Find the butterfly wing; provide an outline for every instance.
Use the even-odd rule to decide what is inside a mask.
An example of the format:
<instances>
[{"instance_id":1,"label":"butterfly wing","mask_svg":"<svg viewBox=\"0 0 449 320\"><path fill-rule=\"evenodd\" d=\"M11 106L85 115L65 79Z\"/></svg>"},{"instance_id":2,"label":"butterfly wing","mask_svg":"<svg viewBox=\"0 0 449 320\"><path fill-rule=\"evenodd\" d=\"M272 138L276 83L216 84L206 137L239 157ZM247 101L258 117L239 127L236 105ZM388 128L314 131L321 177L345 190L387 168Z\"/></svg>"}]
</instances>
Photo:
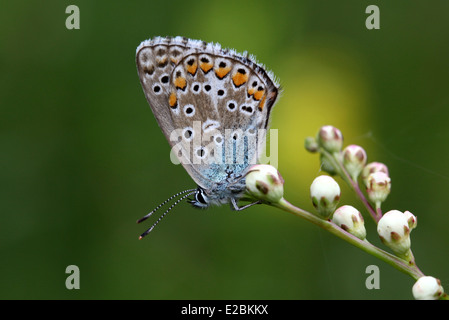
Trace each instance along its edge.
<instances>
[{"instance_id":1,"label":"butterfly wing","mask_svg":"<svg viewBox=\"0 0 449 320\"><path fill-rule=\"evenodd\" d=\"M169 38L157 38L142 42L137 49L136 54L136 61L138 73L143 90L147 100L162 131L168 140L174 128L173 123L168 105L169 95L169 82L170 76L174 68L184 55L188 53L188 49L186 46L188 40L184 38L173 41Z\"/></svg>"},{"instance_id":2,"label":"butterfly wing","mask_svg":"<svg viewBox=\"0 0 449 320\"><path fill-rule=\"evenodd\" d=\"M278 94L278 86L263 68L248 58L240 55L233 51L224 50L218 45L178 37L174 39L159 38L145 42L139 47L136 58L139 75L145 94L159 125L170 144L174 153L197 184L206 189L212 189L218 183L225 180L229 182L240 177L249 165L256 162L261 148L265 141L265 131L268 127L270 113Z\"/></svg>"}]
</instances>

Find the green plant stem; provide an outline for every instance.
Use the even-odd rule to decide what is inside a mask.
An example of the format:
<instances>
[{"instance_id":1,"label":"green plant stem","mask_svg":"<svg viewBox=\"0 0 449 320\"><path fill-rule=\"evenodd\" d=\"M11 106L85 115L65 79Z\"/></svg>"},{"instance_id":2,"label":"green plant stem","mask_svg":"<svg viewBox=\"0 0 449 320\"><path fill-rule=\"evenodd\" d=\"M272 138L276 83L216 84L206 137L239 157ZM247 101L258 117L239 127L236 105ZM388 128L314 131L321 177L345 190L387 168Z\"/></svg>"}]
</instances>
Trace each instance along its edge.
<instances>
[{"instance_id":1,"label":"green plant stem","mask_svg":"<svg viewBox=\"0 0 449 320\"><path fill-rule=\"evenodd\" d=\"M334 168L340 176L351 188L362 202L373 219L377 226L379 221L382 217L382 211L380 207L380 203L375 205L375 207L372 206L364 195L359 187L358 182L351 178L351 177L340 160L339 162L339 153L332 154L323 149L320 150L324 155L331 163ZM419 270L415 262L414 256L411 250L409 250L409 254L407 260L401 259L402 260L407 261L409 265L413 265L418 270Z\"/></svg>"},{"instance_id":2,"label":"green plant stem","mask_svg":"<svg viewBox=\"0 0 449 320\"><path fill-rule=\"evenodd\" d=\"M410 276L416 280L425 275L419 270L413 260L410 262L399 258L389 253L382 250L365 240L362 240L345 231L329 220L324 220L308 212L293 205L283 198L277 203L272 203L271 205L305 219L324 229L355 246L389 264L400 271Z\"/></svg>"},{"instance_id":3,"label":"green plant stem","mask_svg":"<svg viewBox=\"0 0 449 320\"><path fill-rule=\"evenodd\" d=\"M377 224L381 217L382 217L382 213L380 209L376 210L369 202L366 198L363 193L360 189L357 182L353 180L341 162L342 161L338 161L337 157L323 149L320 149L320 151L331 163L334 168L337 172L340 177L345 181L356 194L366 208L370 215Z\"/></svg>"}]
</instances>

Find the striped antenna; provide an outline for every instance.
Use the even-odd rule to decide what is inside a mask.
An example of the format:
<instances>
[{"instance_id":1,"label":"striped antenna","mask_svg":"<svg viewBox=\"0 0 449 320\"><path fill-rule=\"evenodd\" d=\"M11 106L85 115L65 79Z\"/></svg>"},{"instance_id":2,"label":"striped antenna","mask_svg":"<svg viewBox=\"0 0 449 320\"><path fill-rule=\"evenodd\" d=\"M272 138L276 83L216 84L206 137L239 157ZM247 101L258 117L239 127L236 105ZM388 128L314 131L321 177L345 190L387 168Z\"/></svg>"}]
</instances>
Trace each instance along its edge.
<instances>
[{"instance_id":1,"label":"striped antenna","mask_svg":"<svg viewBox=\"0 0 449 320\"><path fill-rule=\"evenodd\" d=\"M168 202L170 201L174 198L185 193L189 192L196 191L196 189L188 189L190 190L185 190L173 195L159 205L155 208L149 213L143 217L138 220L137 219L137 223L140 223L144 221L149 218L152 214Z\"/></svg>"},{"instance_id":2,"label":"striped antenna","mask_svg":"<svg viewBox=\"0 0 449 320\"><path fill-rule=\"evenodd\" d=\"M139 240L140 240L151 232L158 223L164 218L166 214L178 204L182 201L189 196L193 194L198 190L196 189L189 189L191 190L186 190L179 193L171 197L165 201L157 207L151 212L141 219L137 221L139 223L144 220L151 216L152 213L154 212L170 200L179 195L184 194L184 195L173 203L158 219L152 226L139 236ZM189 192L186 194L184 193Z\"/></svg>"}]
</instances>

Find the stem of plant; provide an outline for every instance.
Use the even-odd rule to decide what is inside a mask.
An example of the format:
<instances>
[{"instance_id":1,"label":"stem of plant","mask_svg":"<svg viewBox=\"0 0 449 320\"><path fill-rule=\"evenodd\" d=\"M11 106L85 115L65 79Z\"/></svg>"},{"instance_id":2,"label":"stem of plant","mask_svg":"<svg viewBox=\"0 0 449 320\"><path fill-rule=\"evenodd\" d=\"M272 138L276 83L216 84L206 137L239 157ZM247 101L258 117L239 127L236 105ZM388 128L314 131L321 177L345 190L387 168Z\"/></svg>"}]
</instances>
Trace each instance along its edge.
<instances>
[{"instance_id":1,"label":"stem of plant","mask_svg":"<svg viewBox=\"0 0 449 320\"><path fill-rule=\"evenodd\" d=\"M285 211L307 220L324 229L355 246L389 264L400 271L410 276L416 280L425 275L419 270L419 269L414 262L414 260L409 262L399 258L387 252L382 250L365 240L362 240L345 231L329 220L324 220L302 209L296 207L283 198L277 203L272 203L271 205Z\"/></svg>"},{"instance_id":2,"label":"stem of plant","mask_svg":"<svg viewBox=\"0 0 449 320\"><path fill-rule=\"evenodd\" d=\"M370 215L373 219L376 225L382 216L381 209L377 210L371 205L362 192L359 187L357 181L354 181L349 174L340 161L338 161L336 156L333 155L327 151L321 148L320 151L331 163L334 168L337 172L340 177L345 181L356 194L366 208Z\"/></svg>"}]
</instances>

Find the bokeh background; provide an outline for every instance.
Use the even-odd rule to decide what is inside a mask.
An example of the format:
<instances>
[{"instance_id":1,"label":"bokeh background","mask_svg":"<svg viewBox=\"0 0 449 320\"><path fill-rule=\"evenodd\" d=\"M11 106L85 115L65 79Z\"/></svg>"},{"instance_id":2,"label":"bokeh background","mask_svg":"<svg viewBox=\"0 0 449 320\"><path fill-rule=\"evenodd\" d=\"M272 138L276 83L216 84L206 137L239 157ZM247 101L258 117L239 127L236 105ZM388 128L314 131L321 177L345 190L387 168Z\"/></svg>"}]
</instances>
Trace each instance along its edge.
<instances>
[{"instance_id":1,"label":"bokeh background","mask_svg":"<svg viewBox=\"0 0 449 320\"><path fill-rule=\"evenodd\" d=\"M144 241L137 238L150 224L137 225L135 221L175 192L195 186L183 168L170 163L168 144L161 133L142 92L135 66L135 50L141 41L155 36L178 35L217 43L254 54L278 76L285 91L272 113L272 127L279 130L279 169L285 179L285 197L304 209L313 210L308 195L309 185L320 172L318 157L303 150L304 138L315 134L321 125L331 124L341 129L346 143L363 145L370 161L382 161L389 166L393 189L383 209L409 210L419 217L418 228L412 232L412 247L418 264L424 273L438 277L449 291L449 216L448 212L449 158L449 33L449 1L322 1L164 1L1 1L0 5L0 299L411 299L412 279L343 241L294 216L266 206L258 206L236 214L226 206L201 211L181 203ZM65 289L65 267L74 264L80 268L80 290ZM365 29L366 9L371 3L380 6L380 30ZM65 29L66 7L71 4L80 7L80 30ZM373 264L380 267L380 290L367 290L365 268ZM342 202L363 208L342 182ZM368 240L379 245L373 222L367 217Z\"/></svg>"}]
</instances>

